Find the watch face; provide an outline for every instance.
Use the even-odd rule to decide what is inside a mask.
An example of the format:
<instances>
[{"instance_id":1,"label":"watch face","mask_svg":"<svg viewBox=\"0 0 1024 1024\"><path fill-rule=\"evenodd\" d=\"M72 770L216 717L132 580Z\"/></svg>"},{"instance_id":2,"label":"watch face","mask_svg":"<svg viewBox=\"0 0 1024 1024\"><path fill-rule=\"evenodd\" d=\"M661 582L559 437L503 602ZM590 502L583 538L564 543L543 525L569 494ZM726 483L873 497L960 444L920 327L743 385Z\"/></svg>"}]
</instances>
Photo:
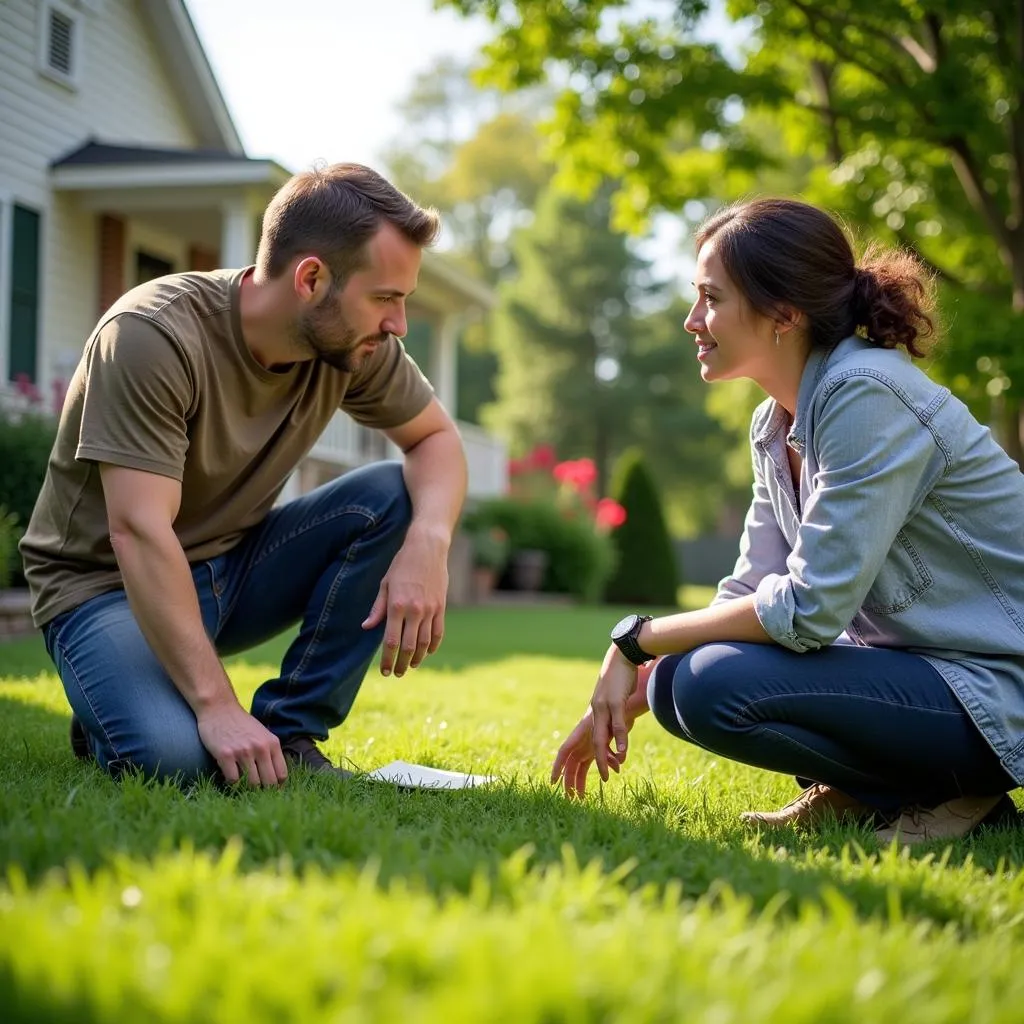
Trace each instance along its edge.
<instances>
[{"instance_id":1,"label":"watch face","mask_svg":"<svg viewBox=\"0 0 1024 1024\"><path fill-rule=\"evenodd\" d=\"M626 636L634 626L638 616L635 614L630 614L618 622L613 628L611 632L611 639L616 640Z\"/></svg>"}]
</instances>

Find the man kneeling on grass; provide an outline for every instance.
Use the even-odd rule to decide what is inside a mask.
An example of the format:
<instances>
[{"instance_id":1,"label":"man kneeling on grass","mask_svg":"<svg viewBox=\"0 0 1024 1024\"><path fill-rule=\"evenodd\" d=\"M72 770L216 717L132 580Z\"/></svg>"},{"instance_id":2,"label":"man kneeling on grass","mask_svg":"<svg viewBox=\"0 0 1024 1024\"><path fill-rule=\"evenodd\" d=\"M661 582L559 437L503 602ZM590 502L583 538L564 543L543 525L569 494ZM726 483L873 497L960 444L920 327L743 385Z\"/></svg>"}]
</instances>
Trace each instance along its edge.
<instances>
[{"instance_id":1,"label":"man kneeling on grass","mask_svg":"<svg viewBox=\"0 0 1024 1024\"><path fill-rule=\"evenodd\" d=\"M449 544L465 493L465 459L456 429L398 339L406 333L405 299L416 286L423 251L440 231L437 212L421 209L368 167L342 164L294 176L275 196L265 213L255 267L172 275L135 287L105 313L90 337L69 389L46 477L21 548L34 612L73 709L72 746L116 776L127 769L186 782L207 774L269 787L284 782L290 765L343 774L316 747L347 714L382 637L381 672L401 676L438 648L443 632ZM275 508L282 486L340 407L362 425L380 430L405 453L405 461L369 465ZM259 686L249 713L240 705L219 657L262 642L298 622L278 676Z\"/></svg>"}]
</instances>

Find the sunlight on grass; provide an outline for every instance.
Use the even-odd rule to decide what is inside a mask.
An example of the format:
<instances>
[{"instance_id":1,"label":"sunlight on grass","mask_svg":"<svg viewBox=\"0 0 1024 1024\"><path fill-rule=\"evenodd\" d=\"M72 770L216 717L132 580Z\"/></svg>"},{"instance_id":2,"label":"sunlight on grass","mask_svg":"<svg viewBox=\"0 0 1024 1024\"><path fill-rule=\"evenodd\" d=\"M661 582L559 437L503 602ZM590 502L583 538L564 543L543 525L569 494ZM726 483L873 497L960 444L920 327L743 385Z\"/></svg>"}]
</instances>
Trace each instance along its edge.
<instances>
[{"instance_id":1,"label":"sunlight on grass","mask_svg":"<svg viewBox=\"0 0 1024 1024\"><path fill-rule=\"evenodd\" d=\"M459 793L401 792L385 785L295 775L282 791L221 793L207 784L187 793L130 779L117 785L67 750L67 702L36 641L1 649L0 854L8 881L0 887L0 1000L4 1020L145 1021L614 1021L875 1021L1017 1021L1023 980L1016 966L1024 946L1024 846L1018 833L996 832L914 855L879 848L867 830L836 826L814 835L748 833L737 822L741 809L779 804L796 792L794 781L722 760L673 740L648 715L635 726L626 771L579 802L567 802L546 780L556 748L586 708L615 608L489 608L455 610L441 655L401 680L369 674L349 721L324 744L330 756L367 770L397 758L500 777L491 788ZM243 701L274 671L287 637L229 663Z\"/></svg>"}]
</instances>

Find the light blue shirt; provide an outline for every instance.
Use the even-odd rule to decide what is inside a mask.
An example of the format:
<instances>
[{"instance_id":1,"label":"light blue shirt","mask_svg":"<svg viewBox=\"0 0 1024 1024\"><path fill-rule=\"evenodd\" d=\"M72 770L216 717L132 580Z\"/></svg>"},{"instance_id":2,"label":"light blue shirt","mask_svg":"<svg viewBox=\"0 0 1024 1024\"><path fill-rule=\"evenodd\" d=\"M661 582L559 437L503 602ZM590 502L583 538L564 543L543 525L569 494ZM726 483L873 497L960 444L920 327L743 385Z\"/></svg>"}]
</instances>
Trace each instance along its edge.
<instances>
[{"instance_id":1,"label":"light blue shirt","mask_svg":"<svg viewBox=\"0 0 1024 1024\"><path fill-rule=\"evenodd\" d=\"M963 404L914 365L905 351L883 349L851 336L830 350L813 349L800 382L795 420L771 398L757 408L751 426L754 492L733 574L720 582L716 602L754 593L756 612L764 628L779 644L797 652L814 652L846 634L855 644L904 649L924 656L946 680L1014 779L1024 786L1024 475ZM786 449L787 442L803 459L798 486L794 486Z\"/></svg>"}]
</instances>

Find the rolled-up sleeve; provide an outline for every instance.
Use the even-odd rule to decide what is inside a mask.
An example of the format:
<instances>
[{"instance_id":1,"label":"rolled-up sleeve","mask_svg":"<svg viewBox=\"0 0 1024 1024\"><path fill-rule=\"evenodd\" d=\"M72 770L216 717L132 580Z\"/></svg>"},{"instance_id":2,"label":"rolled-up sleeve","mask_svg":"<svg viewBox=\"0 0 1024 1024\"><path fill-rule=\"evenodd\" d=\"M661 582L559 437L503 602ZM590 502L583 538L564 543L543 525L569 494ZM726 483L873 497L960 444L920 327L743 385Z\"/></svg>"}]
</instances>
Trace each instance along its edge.
<instances>
[{"instance_id":1,"label":"rolled-up sleeve","mask_svg":"<svg viewBox=\"0 0 1024 1024\"><path fill-rule=\"evenodd\" d=\"M812 437L817 468L801 517L796 543L786 561L786 572L767 572L756 585L755 609L765 631L781 645L801 653L831 644L851 622L878 576L900 531L946 469L947 460L926 421L890 385L871 374L854 374L827 389Z\"/></svg>"}]
</instances>

